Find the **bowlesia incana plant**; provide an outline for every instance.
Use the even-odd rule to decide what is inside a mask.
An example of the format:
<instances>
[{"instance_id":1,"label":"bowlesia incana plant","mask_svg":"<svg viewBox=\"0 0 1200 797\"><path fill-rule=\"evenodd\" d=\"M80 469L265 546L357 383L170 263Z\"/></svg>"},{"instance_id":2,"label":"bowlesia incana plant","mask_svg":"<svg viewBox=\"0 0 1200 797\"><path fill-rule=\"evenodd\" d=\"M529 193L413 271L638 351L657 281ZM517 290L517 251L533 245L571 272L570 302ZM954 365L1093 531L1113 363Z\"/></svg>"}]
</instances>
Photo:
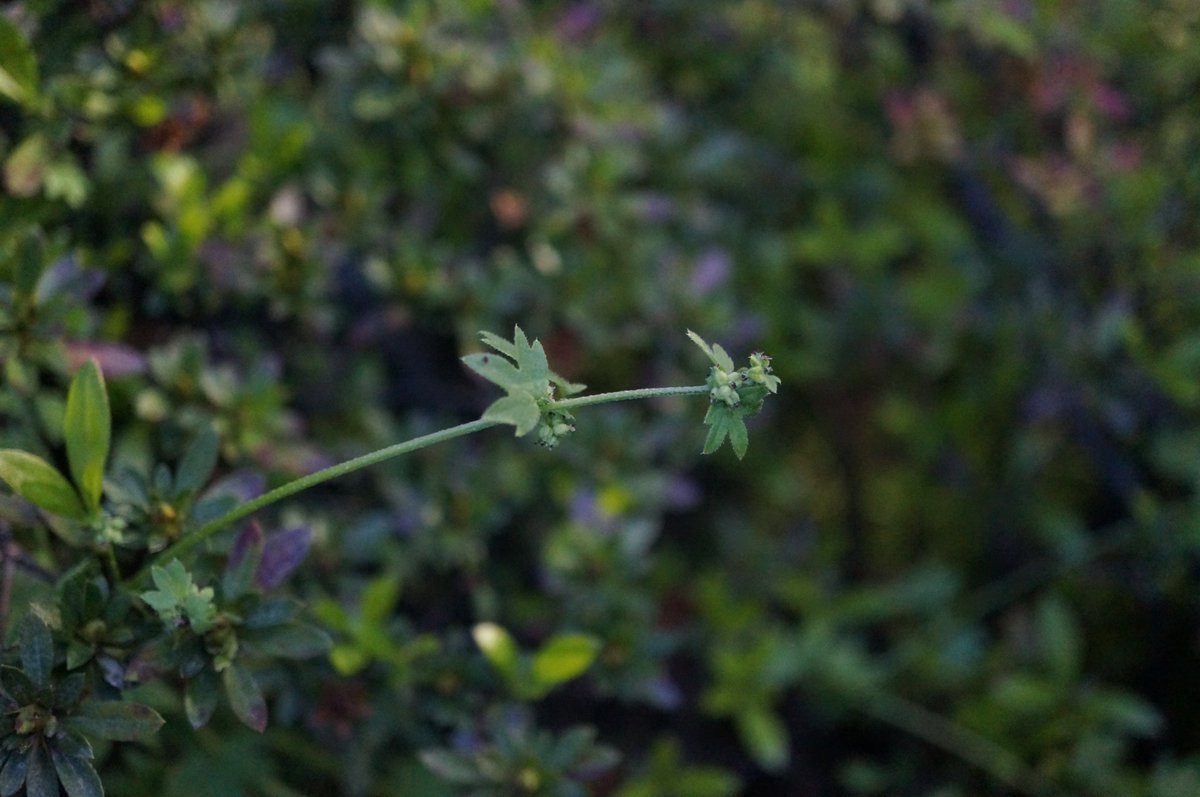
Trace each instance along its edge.
<instances>
[{"instance_id":1,"label":"bowlesia incana plant","mask_svg":"<svg viewBox=\"0 0 1200 797\"><path fill-rule=\"evenodd\" d=\"M320 483L435 444L504 424L552 449L575 429L574 410L615 401L689 395L708 396L706 454L718 450L727 439L739 459L749 444L744 418L756 414L779 385L766 354L752 354L746 367L737 368L723 348L687 333L712 362L704 384L581 395L584 388L551 371L543 347L517 327L511 340L485 331L481 339L492 351L464 356L466 366L505 391L477 420L405 441L312 473L244 502L208 485L218 460L219 437L211 430L197 436L174 467L161 466L148 475L122 466L108 471L112 436L109 398L103 374L94 360L83 365L71 381L62 422L66 472L30 451L0 449L0 476L27 510L30 533L44 533L62 569L45 573L49 587L17 622L15 646L5 651L0 677L4 708L0 723L0 794L43 797L65 791L71 797L93 797L104 793L93 762L94 746L103 741L147 741L165 721L155 709L127 697L127 691L156 681L176 688L188 720L195 729L207 725L222 696L241 723L260 733L268 723L267 704L254 668L270 658L310 658L331 650L330 634L304 618L300 603L279 590L304 557L310 542L303 528L267 533L254 521L223 541L217 534L260 509ZM534 653L522 653L506 630L493 623L479 623L472 633L478 648L521 700L534 700L587 670L599 651L599 641L585 634L556 634ZM524 725L499 722L497 736L515 736L580 776L612 765L613 751L594 742L594 732L582 727L557 740L528 732ZM481 785L493 776L452 751L429 750L421 757L429 768L453 783ZM511 763L516 781L532 777L517 756Z\"/></svg>"}]
</instances>

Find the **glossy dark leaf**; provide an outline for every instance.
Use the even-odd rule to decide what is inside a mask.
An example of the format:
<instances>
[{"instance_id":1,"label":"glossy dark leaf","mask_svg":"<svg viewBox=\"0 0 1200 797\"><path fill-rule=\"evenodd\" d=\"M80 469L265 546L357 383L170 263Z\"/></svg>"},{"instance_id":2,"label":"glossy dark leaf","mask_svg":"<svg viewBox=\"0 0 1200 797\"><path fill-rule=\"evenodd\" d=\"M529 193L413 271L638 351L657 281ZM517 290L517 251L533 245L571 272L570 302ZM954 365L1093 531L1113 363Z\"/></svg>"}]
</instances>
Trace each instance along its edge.
<instances>
[{"instance_id":1,"label":"glossy dark leaf","mask_svg":"<svg viewBox=\"0 0 1200 797\"><path fill-rule=\"evenodd\" d=\"M123 701L104 701L94 700L84 704L76 714L70 717L68 721L73 728L86 735L116 741L143 741L153 736L163 724L164 720L158 713L149 707L141 704Z\"/></svg>"},{"instance_id":2,"label":"glossy dark leaf","mask_svg":"<svg viewBox=\"0 0 1200 797\"><path fill-rule=\"evenodd\" d=\"M25 705L35 702L37 698L38 688L28 676L21 670L10 666L1 666L0 671L0 687L17 705Z\"/></svg>"},{"instance_id":3,"label":"glossy dark leaf","mask_svg":"<svg viewBox=\"0 0 1200 797\"><path fill-rule=\"evenodd\" d=\"M38 615L29 612L21 621L18 632L19 652L23 671L37 688L41 689L49 684L51 671L54 663L53 641L49 629Z\"/></svg>"},{"instance_id":4,"label":"glossy dark leaf","mask_svg":"<svg viewBox=\"0 0 1200 797\"><path fill-rule=\"evenodd\" d=\"M28 756L29 762L25 780L26 797L59 797L58 776L44 741L40 740L32 746Z\"/></svg>"},{"instance_id":5,"label":"glossy dark leaf","mask_svg":"<svg viewBox=\"0 0 1200 797\"><path fill-rule=\"evenodd\" d=\"M24 786L29 764L29 757L27 753L20 751L12 751L0 771L0 797L10 797L17 792Z\"/></svg>"},{"instance_id":6,"label":"glossy dark leaf","mask_svg":"<svg viewBox=\"0 0 1200 797\"><path fill-rule=\"evenodd\" d=\"M103 797L104 790L99 777L88 759L62 753L56 745L49 750L58 779L69 797Z\"/></svg>"}]
</instances>

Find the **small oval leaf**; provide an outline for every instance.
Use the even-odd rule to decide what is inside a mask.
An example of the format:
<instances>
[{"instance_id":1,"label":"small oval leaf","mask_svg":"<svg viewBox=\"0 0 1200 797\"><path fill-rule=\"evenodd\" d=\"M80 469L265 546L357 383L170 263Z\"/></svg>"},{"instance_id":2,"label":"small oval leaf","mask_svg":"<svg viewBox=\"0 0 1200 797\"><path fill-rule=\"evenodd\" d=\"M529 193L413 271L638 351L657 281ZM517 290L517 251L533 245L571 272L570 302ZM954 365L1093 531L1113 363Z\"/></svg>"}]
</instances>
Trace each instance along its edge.
<instances>
[{"instance_id":1,"label":"small oval leaf","mask_svg":"<svg viewBox=\"0 0 1200 797\"><path fill-rule=\"evenodd\" d=\"M75 519L83 519L88 514L72 486L58 470L41 458L28 452L12 449L1 449L0 454L0 479L7 483L17 495L47 511Z\"/></svg>"},{"instance_id":2,"label":"small oval leaf","mask_svg":"<svg viewBox=\"0 0 1200 797\"><path fill-rule=\"evenodd\" d=\"M590 667L600 650L601 644L599 640L592 636L581 634L563 634L554 637L538 651L533 660L533 675L538 683L548 687L557 685L577 677Z\"/></svg>"},{"instance_id":3,"label":"small oval leaf","mask_svg":"<svg viewBox=\"0 0 1200 797\"><path fill-rule=\"evenodd\" d=\"M265 730L268 720L267 708L262 693L252 675L244 668L237 664L232 664L223 672L223 680L227 697L234 714L248 727L260 733Z\"/></svg>"},{"instance_id":4,"label":"small oval leaf","mask_svg":"<svg viewBox=\"0 0 1200 797\"><path fill-rule=\"evenodd\" d=\"M95 511L99 507L105 466L111 439L111 416L105 383L97 362L92 357L76 373L69 390L64 421L64 433L71 473L88 509Z\"/></svg>"},{"instance_id":5,"label":"small oval leaf","mask_svg":"<svg viewBox=\"0 0 1200 797\"><path fill-rule=\"evenodd\" d=\"M147 739L159 730L165 721L156 711L142 704L120 701L93 701L83 705L79 711L68 719L69 724L82 734L115 741L139 741Z\"/></svg>"}]
</instances>

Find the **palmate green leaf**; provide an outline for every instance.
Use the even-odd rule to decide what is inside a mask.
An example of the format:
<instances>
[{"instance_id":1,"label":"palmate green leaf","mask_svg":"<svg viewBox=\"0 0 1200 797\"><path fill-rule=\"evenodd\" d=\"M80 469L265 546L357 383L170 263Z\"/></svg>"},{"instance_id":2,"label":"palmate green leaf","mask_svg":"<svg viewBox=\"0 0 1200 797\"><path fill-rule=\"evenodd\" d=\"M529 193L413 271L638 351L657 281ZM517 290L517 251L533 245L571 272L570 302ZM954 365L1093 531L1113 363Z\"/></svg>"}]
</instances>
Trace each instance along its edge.
<instances>
[{"instance_id":1,"label":"palmate green leaf","mask_svg":"<svg viewBox=\"0 0 1200 797\"><path fill-rule=\"evenodd\" d=\"M84 757L68 755L56 745L50 748L50 754L58 779L69 797L103 797L104 791L99 777L91 763Z\"/></svg>"},{"instance_id":2,"label":"palmate green leaf","mask_svg":"<svg viewBox=\"0 0 1200 797\"><path fill-rule=\"evenodd\" d=\"M116 741L143 741L154 735L164 723L163 718L150 707L137 703L115 700L94 700L83 705L78 712L66 720L72 729L84 735Z\"/></svg>"},{"instance_id":3,"label":"palmate green leaf","mask_svg":"<svg viewBox=\"0 0 1200 797\"><path fill-rule=\"evenodd\" d=\"M0 479L7 483L17 495L49 512L75 519L84 519L87 515L87 511L69 481L53 466L34 454L14 449L1 449L0 454Z\"/></svg>"},{"instance_id":4,"label":"palmate green leaf","mask_svg":"<svg viewBox=\"0 0 1200 797\"><path fill-rule=\"evenodd\" d=\"M722 404L711 404L703 422L710 427L702 453L709 454L716 452L727 438L739 460L743 458L748 448L748 432L742 414L738 409Z\"/></svg>"},{"instance_id":5,"label":"palmate green leaf","mask_svg":"<svg viewBox=\"0 0 1200 797\"><path fill-rule=\"evenodd\" d=\"M64 434L71 474L87 508L93 512L99 508L105 464L109 450L111 434L111 414L104 379L95 359L90 359L77 371L69 389L64 420Z\"/></svg>"},{"instance_id":6,"label":"palmate green leaf","mask_svg":"<svg viewBox=\"0 0 1200 797\"><path fill-rule=\"evenodd\" d=\"M511 395L497 400L487 408L482 417L487 420L516 426L515 436L522 436L527 434L537 426L541 418L541 410L533 397L527 394L521 395Z\"/></svg>"},{"instance_id":7,"label":"palmate green leaf","mask_svg":"<svg viewBox=\"0 0 1200 797\"><path fill-rule=\"evenodd\" d=\"M552 384L565 396L581 392L585 386L567 381L550 370L544 348L538 339L531 342L520 327L516 325L511 343L490 332L480 332L483 342L498 352L466 355L461 359L471 370L502 388L508 395L490 405L483 415L483 419L516 426L516 436L522 436L534 430L541 419L543 406L552 393Z\"/></svg>"},{"instance_id":8,"label":"palmate green leaf","mask_svg":"<svg viewBox=\"0 0 1200 797\"><path fill-rule=\"evenodd\" d=\"M23 104L31 104L37 99L38 85L38 65L32 48L20 31L8 18L0 14L0 94Z\"/></svg>"}]
</instances>

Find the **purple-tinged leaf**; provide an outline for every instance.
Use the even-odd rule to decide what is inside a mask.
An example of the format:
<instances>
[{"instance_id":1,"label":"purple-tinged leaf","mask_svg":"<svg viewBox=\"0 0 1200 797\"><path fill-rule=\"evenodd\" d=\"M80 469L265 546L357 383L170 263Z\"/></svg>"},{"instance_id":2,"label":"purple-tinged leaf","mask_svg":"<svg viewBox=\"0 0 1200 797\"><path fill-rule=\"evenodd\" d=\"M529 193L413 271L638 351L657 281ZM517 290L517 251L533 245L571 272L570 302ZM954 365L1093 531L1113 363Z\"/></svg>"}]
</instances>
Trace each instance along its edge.
<instances>
[{"instance_id":1,"label":"purple-tinged leaf","mask_svg":"<svg viewBox=\"0 0 1200 797\"><path fill-rule=\"evenodd\" d=\"M218 700L219 690L219 682L215 673L210 669L205 669L195 677L187 681L185 690L184 701L185 709L189 722L195 730L207 724L215 709Z\"/></svg>"},{"instance_id":2,"label":"purple-tinged leaf","mask_svg":"<svg viewBox=\"0 0 1200 797\"><path fill-rule=\"evenodd\" d=\"M143 741L152 736L164 723L163 718L150 707L136 703L115 700L111 701L92 701L83 705L78 712L67 719L73 729L85 735L116 741Z\"/></svg>"},{"instance_id":3,"label":"purple-tinged leaf","mask_svg":"<svg viewBox=\"0 0 1200 797\"><path fill-rule=\"evenodd\" d=\"M234 713L246 726L260 733L265 730L268 720L267 708L262 693L253 677L246 669L235 663L228 667L223 674L223 680L227 697Z\"/></svg>"},{"instance_id":4,"label":"purple-tinged leaf","mask_svg":"<svg viewBox=\"0 0 1200 797\"><path fill-rule=\"evenodd\" d=\"M307 527L298 527L280 532L267 538L263 549L261 561L255 575L255 581L263 590L270 590L280 586L293 571L302 563L308 552L311 544L311 530Z\"/></svg>"},{"instance_id":5,"label":"purple-tinged leaf","mask_svg":"<svg viewBox=\"0 0 1200 797\"><path fill-rule=\"evenodd\" d=\"M255 582L255 576L261 564L264 547L264 535L260 525L252 520L235 540L230 552L222 584L225 599L233 599L248 592Z\"/></svg>"}]
</instances>

